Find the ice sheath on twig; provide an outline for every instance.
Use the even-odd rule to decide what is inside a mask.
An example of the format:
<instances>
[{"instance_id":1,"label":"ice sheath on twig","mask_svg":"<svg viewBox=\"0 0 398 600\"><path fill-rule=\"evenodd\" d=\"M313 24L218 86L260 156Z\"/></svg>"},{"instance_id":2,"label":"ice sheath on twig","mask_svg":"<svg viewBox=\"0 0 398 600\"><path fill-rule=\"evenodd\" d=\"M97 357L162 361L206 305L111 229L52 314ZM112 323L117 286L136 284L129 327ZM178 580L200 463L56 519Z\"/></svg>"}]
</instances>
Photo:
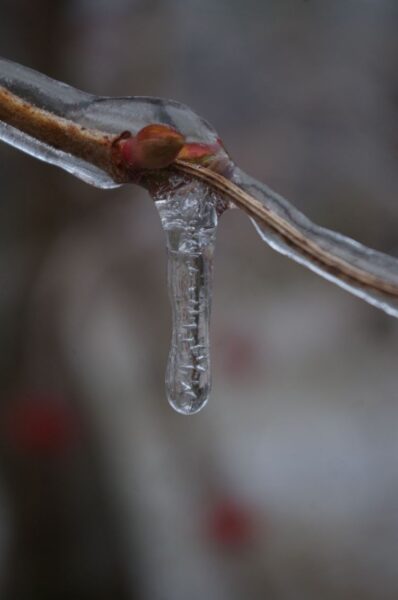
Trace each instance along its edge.
<instances>
[{"instance_id":1,"label":"ice sheath on twig","mask_svg":"<svg viewBox=\"0 0 398 600\"><path fill-rule=\"evenodd\" d=\"M181 412L195 412L206 401L204 389L209 387L199 375L201 368L206 368L209 375L209 360L202 364L201 352L194 353L191 346L175 331L183 324L183 329L192 329L195 340L207 339L210 298L211 267L206 262L214 240L215 222L203 223L200 216L207 205L218 216L227 206L236 205L250 216L260 236L274 249L391 315L398 316L398 259L369 248L340 234L315 225L291 204L262 183L245 174L231 161L214 129L186 106L167 100L143 97L107 98L87 94L15 63L0 59L0 139L42 160L57 165L94 186L108 188L131 182L145 186L157 202L167 236L170 261L169 281L174 317L173 343L168 366L168 386ZM177 373L183 383L179 361L184 362L189 354L192 375L184 396L181 386L177 392L169 374ZM194 302L204 302L206 294L208 308L186 319L186 304L193 312ZM197 276L195 260L201 254L205 258ZM196 198L192 197L192 182L196 182ZM173 254L173 244L177 244L178 257ZM192 397L195 389L200 401ZM195 288L191 295L186 291Z\"/></svg>"}]
</instances>

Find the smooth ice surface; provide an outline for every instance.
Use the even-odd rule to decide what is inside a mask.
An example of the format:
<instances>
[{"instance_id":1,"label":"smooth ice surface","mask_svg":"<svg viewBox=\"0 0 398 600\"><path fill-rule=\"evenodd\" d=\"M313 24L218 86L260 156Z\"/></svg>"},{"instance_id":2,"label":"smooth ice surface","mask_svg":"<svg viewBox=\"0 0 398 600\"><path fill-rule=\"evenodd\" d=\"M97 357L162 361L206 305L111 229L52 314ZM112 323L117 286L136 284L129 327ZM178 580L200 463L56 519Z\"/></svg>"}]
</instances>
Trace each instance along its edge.
<instances>
[{"instance_id":1,"label":"smooth ice surface","mask_svg":"<svg viewBox=\"0 0 398 600\"><path fill-rule=\"evenodd\" d=\"M315 241L320 247L335 256L343 259L349 264L359 268L382 279L398 285L398 259L367 247L343 235L319 226L311 222L308 218L285 199L274 192L268 187L236 168L232 179L240 187L259 200L266 206L300 231L307 239ZM367 287L353 282L349 282L331 274L318 263L310 259L307 255L287 244L282 237L270 228L252 219L254 225L261 238L275 250L280 253L285 255L339 286L392 316L398 317L398 299L388 294L371 290Z\"/></svg>"},{"instance_id":2,"label":"smooth ice surface","mask_svg":"<svg viewBox=\"0 0 398 600\"><path fill-rule=\"evenodd\" d=\"M119 186L107 173L93 165L81 159L70 154L54 148L22 132L15 128L0 121L0 139L36 158L59 167L87 183L99 188L106 189L114 188Z\"/></svg>"},{"instance_id":3,"label":"smooth ice surface","mask_svg":"<svg viewBox=\"0 0 398 600\"><path fill-rule=\"evenodd\" d=\"M208 400L211 384L210 347L209 334L212 288L213 259L217 221L217 197L205 186L198 182L194 181L171 191L167 191L156 198L156 204L166 236L167 243L169 296L172 308L173 320L172 336L166 375L166 389L169 402L174 409L183 414L194 414L203 408Z\"/></svg>"}]
</instances>

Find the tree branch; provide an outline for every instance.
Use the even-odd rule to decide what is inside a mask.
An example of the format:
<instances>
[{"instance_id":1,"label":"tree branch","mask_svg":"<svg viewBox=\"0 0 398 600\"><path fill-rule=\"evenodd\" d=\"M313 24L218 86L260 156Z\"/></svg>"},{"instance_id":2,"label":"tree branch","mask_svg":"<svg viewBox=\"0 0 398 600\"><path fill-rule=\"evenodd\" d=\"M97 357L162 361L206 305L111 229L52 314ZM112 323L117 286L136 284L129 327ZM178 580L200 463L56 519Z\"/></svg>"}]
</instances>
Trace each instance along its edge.
<instances>
[{"instance_id":1,"label":"tree branch","mask_svg":"<svg viewBox=\"0 0 398 600\"><path fill-rule=\"evenodd\" d=\"M41 108L10 90L0 86L0 120L19 131L51 147L70 154L91 164L105 172L117 183L135 182L147 185L161 176L169 177L173 172L198 179L209 186L243 210L261 226L266 227L279 236L285 244L330 275L333 280L338 279L347 282L348 286L359 286L371 293L382 294L394 299L398 298L398 284L395 277L390 278L357 265L355 260L348 260L333 249L326 248L285 217L237 185L224 174L217 172L217 160L211 160L221 146L215 147L204 144L187 144L182 134L164 126L162 132L153 124L148 123L146 129L152 131L142 137L140 156L149 156L155 152L167 152L167 146L175 142L179 135L183 142L175 147L167 164L160 169L142 168L143 163L128 159L127 151L132 152L134 137L130 132L122 131L116 136L97 129L85 127L78 123ZM143 155L142 143L146 144Z\"/></svg>"}]
</instances>

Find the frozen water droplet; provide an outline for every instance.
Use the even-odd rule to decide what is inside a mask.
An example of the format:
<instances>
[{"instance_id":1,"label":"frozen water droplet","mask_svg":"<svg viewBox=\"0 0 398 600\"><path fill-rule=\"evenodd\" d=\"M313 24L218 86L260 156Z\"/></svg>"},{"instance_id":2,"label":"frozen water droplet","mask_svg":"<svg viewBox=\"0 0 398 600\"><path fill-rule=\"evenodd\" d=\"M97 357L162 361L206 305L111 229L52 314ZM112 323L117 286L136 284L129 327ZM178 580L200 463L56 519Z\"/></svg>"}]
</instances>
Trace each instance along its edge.
<instances>
[{"instance_id":1,"label":"frozen water droplet","mask_svg":"<svg viewBox=\"0 0 398 600\"><path fill-rule=\"evenodd\" d=\"M173 330L166 374L166 389L169 402L174 409L183 414L195 414L207 404L211 386L209 327L211 304L213 261L217 220L217 197L204 185L196 181L181 186L156 198L156 203L166 235L168 262L168 285L173 317Z\"/></svg>"}]
</instances>

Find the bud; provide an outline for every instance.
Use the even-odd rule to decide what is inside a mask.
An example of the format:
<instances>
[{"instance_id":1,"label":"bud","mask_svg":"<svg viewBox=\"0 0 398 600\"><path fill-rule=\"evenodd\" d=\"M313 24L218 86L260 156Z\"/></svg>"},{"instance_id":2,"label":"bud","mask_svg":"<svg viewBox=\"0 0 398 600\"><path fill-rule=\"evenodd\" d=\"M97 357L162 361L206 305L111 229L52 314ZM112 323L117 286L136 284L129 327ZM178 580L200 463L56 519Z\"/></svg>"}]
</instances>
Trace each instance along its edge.
<instances>
[{"instance_id":1,"label":"bud","mask_svg":"<svg viewBox=\"0 0 398 600\"><path fill-rule=\"evenodd\" d=\"M170 165L176 158L184 144L185 138L179 132L172 128L161 124L151 124L140 130L135 137L131 136L120 139L119 144L123 160L130 168L137 169L157 169L164 168Z\"/></svg>"},{"instance_id":2,"label":"bud","mask_svg":"<svg viewBox=\"0 0 398 600\"><path fill-rule=\"evenodd\" d=\"M219 146L216 144L192 143L186 143L178 154L178 159L184 160L189 162L193 162L204 163L208 159L214 155L219 150Z\"/></svg>"},{"instance_id":3,"label":"bud","mask_svg":"<svg viewBox=\"0 0 398 600\"><path fill-rule=\"evenodd\" d=\"M231 173L232 163L222 143L221 139L218 138L216 142L211 144L199 143L188 143L184 145L177 157L180 160L197 164L212 170L213 171L222 174L227 177L229 177Z\"/></svg>"}]
</instances>

